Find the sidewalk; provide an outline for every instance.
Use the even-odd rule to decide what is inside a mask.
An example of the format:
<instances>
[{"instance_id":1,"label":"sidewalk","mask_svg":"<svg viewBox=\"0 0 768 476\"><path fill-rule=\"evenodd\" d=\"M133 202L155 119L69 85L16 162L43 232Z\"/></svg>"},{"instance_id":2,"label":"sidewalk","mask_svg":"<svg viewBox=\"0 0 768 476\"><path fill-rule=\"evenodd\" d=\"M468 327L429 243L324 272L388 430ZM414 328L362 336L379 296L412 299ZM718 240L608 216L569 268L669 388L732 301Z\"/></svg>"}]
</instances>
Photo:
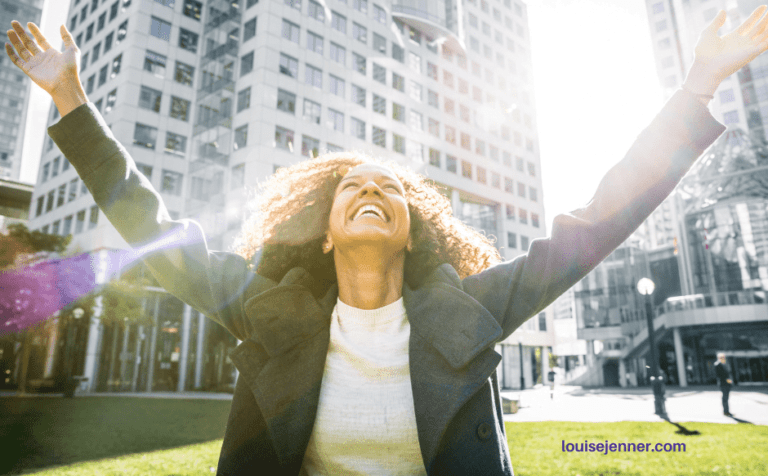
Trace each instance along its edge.
<instances>
[{"instance_id":1,"label":"sidewalk","mask_svg":"<svg viewBox=\"0 0 768 476\"><path fill-rule=\"evenodd\" d=\"M502 391L502 397L520 401L520 410L515 414L505 415L505 421L518 421L522 422L545 421L610 422L619 421L664 421L654 413L654 397L650 388L589 388L561 386L555 388L554 399L550 399L550 389L540 385L536 388L519 391ZM750 423L768 426L768 386L735 387L731 390L729 404L733 418L722 415L721 393L716 386L700 387L669 387L666 391L666 409L670 420L674 422Z\"/></svg>"}]
</instances>

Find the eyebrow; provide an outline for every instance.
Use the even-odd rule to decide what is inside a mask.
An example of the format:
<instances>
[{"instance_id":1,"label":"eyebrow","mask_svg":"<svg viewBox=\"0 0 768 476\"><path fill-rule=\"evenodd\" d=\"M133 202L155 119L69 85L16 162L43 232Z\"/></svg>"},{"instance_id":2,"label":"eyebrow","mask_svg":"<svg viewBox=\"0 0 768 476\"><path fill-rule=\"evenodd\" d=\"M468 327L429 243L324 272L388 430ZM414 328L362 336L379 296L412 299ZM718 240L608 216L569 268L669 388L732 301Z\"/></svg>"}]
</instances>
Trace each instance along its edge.
<instances>
[{"instance_id":1,"label":"eyebrow","mask_svg":"<svg viewBox=\"0 0 768 476\"><path fill-rule=\"evenodd\" d=\"M402 187L398 179L393 178L385 175L382 175L383 179L391 182L395 184L399 184ZM357 175L359 176L349 176L342 178L342 180L338 183L340 184L348 180L358 179L361 176Z\"/></svg>"}]
</instances>

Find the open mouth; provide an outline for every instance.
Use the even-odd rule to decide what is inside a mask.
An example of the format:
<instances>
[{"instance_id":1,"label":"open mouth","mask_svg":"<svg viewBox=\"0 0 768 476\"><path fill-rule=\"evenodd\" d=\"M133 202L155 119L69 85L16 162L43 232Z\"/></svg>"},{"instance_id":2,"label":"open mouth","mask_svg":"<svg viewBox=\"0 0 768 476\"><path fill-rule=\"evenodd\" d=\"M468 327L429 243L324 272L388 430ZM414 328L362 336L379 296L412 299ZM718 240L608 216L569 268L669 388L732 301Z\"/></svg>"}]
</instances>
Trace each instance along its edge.
<instances>
[{"instance_id":1,"label":"open mouth","mask_svg":"<svg viewBox=\"0 0 768 476\"><path fill-rule=\"evenodd\" d=\"M370 204L360 207L352 218L352 221L354 221L361 217L365 216L369 216L376 217L384 222L388 222L389 220L386 214L380 206Z\"/></svg>"}]
</instances>

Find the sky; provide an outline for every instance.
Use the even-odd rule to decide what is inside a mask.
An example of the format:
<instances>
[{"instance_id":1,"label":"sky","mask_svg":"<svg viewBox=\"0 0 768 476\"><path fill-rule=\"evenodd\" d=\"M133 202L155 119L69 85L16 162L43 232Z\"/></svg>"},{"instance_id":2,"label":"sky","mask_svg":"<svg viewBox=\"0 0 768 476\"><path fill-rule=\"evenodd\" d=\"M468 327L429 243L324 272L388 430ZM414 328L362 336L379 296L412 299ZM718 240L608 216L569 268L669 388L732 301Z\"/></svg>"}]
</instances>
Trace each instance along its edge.
<instances>
[{"instance_id":1,"label":"sky","mask_svg":"<svg viewBox=\"0 0 768 476\"><path fill-rule=\"evenodd\" d=\"M624 156L636 137L663 106L662 92L656 75L644 0L527 0L538 132L539 137L545 220L549 231L553 217L585 205L591 198L602 176ZM22 164L21 181L35 182L45 133L45 119L49 110L50 97L34 84L28 118ZM54 47L59 47L61 41L58 29L68 10L68 0L45 0L41 29Z\"/></svg>"}]
</instances>

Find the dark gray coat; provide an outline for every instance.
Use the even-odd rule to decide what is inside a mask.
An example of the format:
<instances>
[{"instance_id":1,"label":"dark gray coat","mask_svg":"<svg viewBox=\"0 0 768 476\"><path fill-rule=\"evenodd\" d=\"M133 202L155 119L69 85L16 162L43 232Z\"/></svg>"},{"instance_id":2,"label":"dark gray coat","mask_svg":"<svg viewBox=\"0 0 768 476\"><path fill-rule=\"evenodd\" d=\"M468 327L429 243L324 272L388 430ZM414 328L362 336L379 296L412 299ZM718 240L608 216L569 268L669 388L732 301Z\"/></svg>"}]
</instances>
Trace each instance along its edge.
<instances>
[{"instance_id":1,"label":"dark gray coat","mask_svg":"<svg viewBox=\"0 0 768 476\"><path fill-rule=\"evenodd\" d=\"M409 356L417 429L425 467L430 475L472 474L511 475L512 471L494 370L501 359L493 347L570 287L620 244L665 199L696 158L725 130L691 94L679 90L632 146L626 156L604 178L588 206L555 218L550 238L532 241L528 254L461 280L448 264L438 268L416 289L403 288L404 301L411 328ZM171 220L159 194L139 172L127 151L117 142L91 103L77 108L48 129L51 136L76 169L108 218L168 291L225 327L242 342L231 357L240 372L218 467L219 475L270 474L297 475L314 423L322 375L328 349L330 315L338 293L334 287L322 300L310 294L312 277L300 268L292 269L279 284L250 272L245 260L235 254L209 251L199 225L189 220ZM589 152L581 148L571 157L589 167Z\"/></svg>"}]
</instances>

